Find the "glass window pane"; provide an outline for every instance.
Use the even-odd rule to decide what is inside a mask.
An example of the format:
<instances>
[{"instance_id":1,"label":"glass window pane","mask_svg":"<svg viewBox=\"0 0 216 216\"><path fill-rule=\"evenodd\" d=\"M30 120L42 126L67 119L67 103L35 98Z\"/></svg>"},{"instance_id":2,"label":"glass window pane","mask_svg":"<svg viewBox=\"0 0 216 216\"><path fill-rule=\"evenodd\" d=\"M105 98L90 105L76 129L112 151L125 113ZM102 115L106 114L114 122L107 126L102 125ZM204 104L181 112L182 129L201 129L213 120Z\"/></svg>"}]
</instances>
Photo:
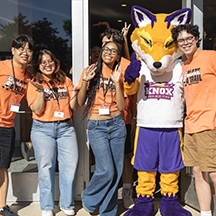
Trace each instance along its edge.
<instances>
[{"instance_id":1,"label":"glass window pane","mask_svg":"<svg viewBox=\"0 0 216 216\"><path fill-rule=\"evenodd\" d=\"M11 58L11 44L14 37L19 34L27 34L31 36L37 44L43 44L43 47L51 50L56 56L61 63L61 69L66 72L69 77L72 76L68 74L72 64L72 47L71 40L72 36L71 23L71 0L12 0L6 0L1 2L0 13L0 60ZM24 161L20 146L22 142L26 142L30 141L30 133L32 120L31 119L31 112L25 100L23 100L21 106L21 110L25 112L18 114L15 120L16 140L15 151L13 157L13 161L10 169L17 172L22 171L37 171L36 167L31 164L36 164L34 160L27 163L28 159ZM28 151L28 145L23 146L22 150ZM34 156L31 151L30 156Z\"/></svg>"}]
</instances>

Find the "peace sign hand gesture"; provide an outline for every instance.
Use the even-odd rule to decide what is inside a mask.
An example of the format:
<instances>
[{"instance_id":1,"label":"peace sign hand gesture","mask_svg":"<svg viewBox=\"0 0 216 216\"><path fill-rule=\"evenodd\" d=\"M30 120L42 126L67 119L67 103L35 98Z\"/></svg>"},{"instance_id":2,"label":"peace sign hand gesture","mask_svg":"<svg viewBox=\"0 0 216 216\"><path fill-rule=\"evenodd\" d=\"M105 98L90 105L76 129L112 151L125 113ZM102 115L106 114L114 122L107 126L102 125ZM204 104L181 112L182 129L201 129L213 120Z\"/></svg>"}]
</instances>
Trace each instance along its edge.
<instances>
[{"instance_id":1,"label":"peace sign hand gesture","mask_svg":"<svg viewBox=\"0 0 216 216\"><path fill-rule=\"evenodd\" d=\"M127 22L125 22L125 24L123 28L122 29L123 37L126 38L128 34L129 29L131 25L130 23L127 27Z\"/></svg>"}]
</instances>

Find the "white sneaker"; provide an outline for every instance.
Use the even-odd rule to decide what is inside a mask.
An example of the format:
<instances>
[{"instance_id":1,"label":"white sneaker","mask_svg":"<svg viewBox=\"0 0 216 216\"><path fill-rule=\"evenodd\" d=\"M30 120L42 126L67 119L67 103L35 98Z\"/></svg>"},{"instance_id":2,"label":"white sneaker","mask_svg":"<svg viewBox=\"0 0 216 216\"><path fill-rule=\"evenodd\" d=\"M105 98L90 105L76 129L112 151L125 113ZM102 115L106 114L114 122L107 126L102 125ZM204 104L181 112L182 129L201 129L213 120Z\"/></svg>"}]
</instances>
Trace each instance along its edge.
<instances>
[{"instance_id":1,"label":"white sneaker","mask_svg":"<svg viewBox=\"0 0 216 216\"><path fill-rule=\"evenodd\" d=\"M42 216L53 216L53 212L50 210L47 211L45 210L42 211Z\"/></svg>"},{"instance_id":2,"label":"white sneaker","mask_svg":"<svg viewBox=\"0 0 216 216\"><path fill-rule=\"evenodd\" d=\"M133 207L134 205L135 204L132 196L133 196L133 191L134 190L130 189L123 188L122 193L123 206L127 209L129 209Z\"/></svg>"},{"instance_id":3,"label":"white sneaker","mask_svg":"<svg viewBox=\"0 0 216 216\"><path fill-rule=\"evenodd\" d=\"M66 215L70 216L75 215L75 211L73 209L69 210L68 210L61 208L60 208Z\"/></svg>"}]
</instances>

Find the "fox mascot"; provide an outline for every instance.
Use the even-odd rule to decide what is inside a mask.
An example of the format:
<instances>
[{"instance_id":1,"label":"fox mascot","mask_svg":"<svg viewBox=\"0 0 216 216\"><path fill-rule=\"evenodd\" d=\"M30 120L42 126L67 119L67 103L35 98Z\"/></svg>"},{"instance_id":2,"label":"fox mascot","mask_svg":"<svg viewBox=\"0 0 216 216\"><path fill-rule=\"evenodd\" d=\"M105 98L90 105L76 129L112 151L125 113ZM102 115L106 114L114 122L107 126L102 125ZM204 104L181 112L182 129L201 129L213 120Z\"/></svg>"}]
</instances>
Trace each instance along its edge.
<instances>
[{"instance_id":1,"label":"fox mascot","mask_svg":"<svg viewBox=\"0 0 216 216\"><path fill-rule=\"evenodd\" d=\"M184 103L181 63L179 59L182 54L178 49L171 36L171 28L177 25L189 23L191 16L191 10L188 8L181 9L170 14L154 14L147 10L139 6L133 6L131 12L132 21L135 27L132 33L131 38L132 45L134 52L131 57L131 62L125 72L124 79L124 84L125 92L129 95L137 94L137 125L135 139L134 155L132 159L133 164L138 173L138 184L136 188L137 198L135 205L125 213L125 216L154 216L154 205L153 201L156 184L156 173L160 171L160 183L162 198L160 204L160 212L162 216L191 216L191 213L181 207L178 201L178 179L180 170L184 167L182 159L182 133L184 109Z\"/></svg>"}]
</instances>

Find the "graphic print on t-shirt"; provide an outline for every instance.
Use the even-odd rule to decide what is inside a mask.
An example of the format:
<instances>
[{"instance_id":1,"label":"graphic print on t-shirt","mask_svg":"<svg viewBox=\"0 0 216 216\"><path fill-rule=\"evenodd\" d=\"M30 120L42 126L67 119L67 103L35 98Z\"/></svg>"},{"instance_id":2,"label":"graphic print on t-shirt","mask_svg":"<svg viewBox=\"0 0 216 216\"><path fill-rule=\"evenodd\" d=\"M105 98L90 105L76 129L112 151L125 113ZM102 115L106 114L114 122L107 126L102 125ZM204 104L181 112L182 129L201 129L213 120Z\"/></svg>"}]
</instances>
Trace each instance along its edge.
<instances>
[{"instance_id":1,"label":"graphic print on t-shirt","mask_svg":"<svg viewBox=\"0 0 216 216\"><path fill-rule=\"evenodd\" d=\"M144 95L146 99L156 99L161 100L159 99L171 100L172 96L173 98L174 85L176 84L164 82L159 83L155 82L148 82L148 81L144 83Z\"/></svg>"},{"instance_id":2,"label":"graphic print on t-shirt","mask_svg":"<svg viewBox=\"0 0 216 216\"><path fill-rule=\"evenodd\" d=\"M50 101L52 99L57 100L58 97L58 100L65 99L68 97L68 93L64 86L60 86L62 87L56 87L52 88L46 87L48 88L44 88L45 97L45 101Z\"/></svg>"},{"instance_id":3,"label":"graphic print on t-shirt","mask_svg":"<svg viewBox=\"0 0 216 216\"><path fill-rule=\"evenodd\" d=\"M192 85L193 84L197 84L201 81L202 81L200 70L200 68L197 68L190 70L186 72L184 72L183 76L183 80L184 86Z\"/></svg>"},{"instance_id":4,"label":"graphic print on t-shirt","mask_svg":"<svg viewBox=\"0 0 216 216\"><path fill-rule=\"evenodd\" d=\"M110 80L107 78L101 77L100 79L100 83L99 88L102 88L104 90L109 91L107 90L115 91L115 86L112 80Z\"/></svg>"},{"instance_id":5,"label":"graphic print on t-shirt","mask_svg":"<svg viewBox=\"0 0 216 216\"><path fill-rule=\"evenodd\" d=\"M16 93L17 94L22 95L26 93L26 87L27 83L22 80L20 80L16 78L15 79L15 88L14 85L14 80L13 76L9 76L8 75L7 80L4 84L3 82L2 88L7 89L5 90L9 90Z\"/></svg>"}]
</instances>

